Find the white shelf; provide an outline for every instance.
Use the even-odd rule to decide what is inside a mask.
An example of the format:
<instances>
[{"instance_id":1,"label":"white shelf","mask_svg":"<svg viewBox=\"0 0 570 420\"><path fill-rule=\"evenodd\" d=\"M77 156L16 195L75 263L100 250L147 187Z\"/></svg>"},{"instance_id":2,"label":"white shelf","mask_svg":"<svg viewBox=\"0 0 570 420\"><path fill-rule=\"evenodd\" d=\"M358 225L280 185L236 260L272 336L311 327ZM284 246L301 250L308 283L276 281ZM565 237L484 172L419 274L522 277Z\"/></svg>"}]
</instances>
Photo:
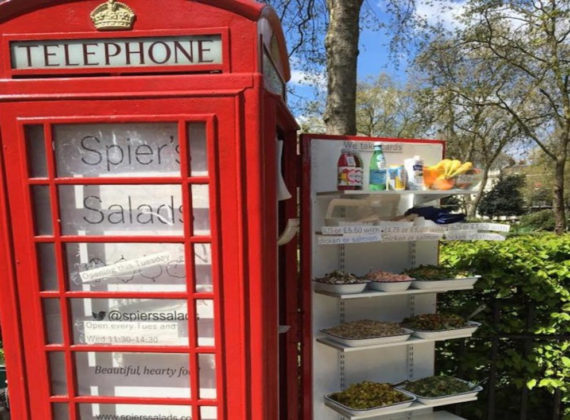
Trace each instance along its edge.
<instances>
[{"instance_id":1,"label":"white shelf","mask_svg":"<svg viewBox=\"0 0 570 420\"><path fill-rule=\"evenodd\" d=\"M403 190L395 191L391 190L387 191L352 190L332 191L325 191L316 193L317 196L352 196L356 197L361 196L398 196L411 195L432 197L433 200L451 195L470 195L477 194L477 190L463 189L452 189L448 190Z\"/></svg>"},{"instance_id":2,"label":"white shelf","mask_svg":"<svg viewBox=\"0 0 570 420\"><path fill-rule=\"evenodd\" d=\"M414 420L466 420L466 419L450 413L446 411L437 411L439 412L434 412L419 416L413 417Z\"/></svg>"},{"instance_id":3,"label":"white shelf","mask_svg":"<svg viewBox=\"0 0 570 420\"><path fill-rule=\"evenodd\" d=\"M472 336L473 332L466 333L464 332L458 332L457 334L448 336L444 338L439 338L425 339L413 337L405 341L398 342L355 347L345 346L327 337L318 337L317 342L335 349L340 352L345 353L351 353L360 351L373 350L383 348L412 345L435 342L436 341L444 341L462 338L468 338Z\"/></svg>"},{"instance_id":4,"label":"white shelf","mask_svg":"<svg viewBox=\"0 0 570 420\"><path fill-rule=\"evenodd\" d=\"M346 412L340 408L325 400L324 404L331 409L349 420L370 419L382 418L391 415L393 416L409 412L441 406L452 405L448 403L445 403L429 405L425 405L418 402L413 403L410 407L403 409L396 409L393 411L387 411L379 415L377 414L371 414L351 415L350 413ZM417 418L424 420L432 419L437 420L444 420L461 419L461 417L454 416L446 412L435 412ZM477 396L469 396L464 398L455 400L452 404L468 402L477 400Z\"/></svg>"},{"instance_id":5,"label":"white shelf","mask_svg":"<svg viewBox=\"0 0 570 420\"><path fill-rule=\"evenodd\" d=\"M398 292L391 292L373 291L371 290L360 293L346 294L337 294L319 291L315 291L315 293L344 300L366 298L389 297L403 295L411 295L431 293L442 293L450 291L472 290L474 286L459 286L437 289L410 289Z\"/></svg>"}]
</instances>

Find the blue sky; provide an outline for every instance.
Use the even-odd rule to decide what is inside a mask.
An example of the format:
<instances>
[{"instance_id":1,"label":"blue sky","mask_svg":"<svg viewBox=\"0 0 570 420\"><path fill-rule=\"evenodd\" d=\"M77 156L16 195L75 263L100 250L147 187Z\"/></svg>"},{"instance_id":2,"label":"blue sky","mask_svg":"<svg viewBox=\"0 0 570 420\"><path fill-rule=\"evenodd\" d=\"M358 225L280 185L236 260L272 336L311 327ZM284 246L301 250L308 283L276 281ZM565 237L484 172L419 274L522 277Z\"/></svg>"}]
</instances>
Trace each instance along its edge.
<instances>
[{"instance_id":1,"label":"blue sky","mask_svg":"<svg viewBox=\"0 0 570 420\"><path fill-rule=\"evenodd\" d=\"M404 83L407 79L406 69L407 65L405 58L400 60L399 66L395 65L389 50L390 35L381 29L375 30L364 28L360 35L360 52L358 60L358 79L363 80L374 77L383 72L388 73L393 79ZM418 0L416 16L421 17L431 24L439 22L449 29L457 25L456 17L465 8L466 0L440 0L436 1L426 0ZM297 69L293 60L292 64L292 79L289 83L293 86L295 94L308 99L315 98L315 89L326 90L326 82L324 77L319 79L319 83L311 83L303 82L304 73ZM387 17L382 0L366 0L364 7L377 16L380 21L387 22ZM295 108L294 103L296 98L291 98L290 103L296 116L300 116L300 110Z\"/></svg>"}]
</instances>

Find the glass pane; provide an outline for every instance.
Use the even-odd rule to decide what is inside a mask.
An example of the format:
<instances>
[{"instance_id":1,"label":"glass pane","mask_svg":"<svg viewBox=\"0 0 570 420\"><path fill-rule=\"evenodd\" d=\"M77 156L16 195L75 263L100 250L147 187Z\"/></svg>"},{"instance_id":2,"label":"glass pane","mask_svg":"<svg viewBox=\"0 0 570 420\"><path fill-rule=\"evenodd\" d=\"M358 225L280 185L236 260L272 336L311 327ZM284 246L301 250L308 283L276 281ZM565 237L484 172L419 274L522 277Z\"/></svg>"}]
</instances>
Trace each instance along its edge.
<instances>
[{"instance_id":1,"label":"glass pane","mask_svg":"<svg viewBox=\"0 0 570 420\"><path fill-rule=\"evenodd\" d=\"M52 403L52 408L53 420L68 420L69 418L69 409L68 404L64 403L54 403L53 405Z\"/></svg>"},{"instance_id":2,"label":"glass pane","mask_svg":"<svg viewBox=\"0 0 570 420\"><path fill-rule=\"evenodd\" d=\"M66 375L65 357L64 353L58 352L49 352L48 355L50 373L51 393L53 395L67 395L68 393Z\"/></svg>"},{"instance_id":3,"label":"glass pane","mask_svg":"<svg viewBox=\"0 0 570 420\"><path fill-rule=\"evenodd\" d=\"M45 148L45 140L43 126L39 125L29 125L25 127L25 132L27 155L29 175L30 178L47 178L47 164Z\"/></svg>"},{"instance_id":4,"label":"glass pane","mask_svg":"<svg viewBox=\"0 0 570 420\"><path fill-rule=\"evenodd\" d=\"M42 303L44 315L44 323L47 342L49 344L62 344L63 342L62 322L59 299L43 299Z\"/></svg>"},{"instance_id":5,"label":"glass pane","mask_svg":"<svg viewBox=\"0 0 570 420\"><path fill-rule=\"evenodd\" d=\"M191 170L191 176L204 176L208 174L208 160L205 123L190 123L187 127L189 142L189 158Z\"/></svg>"},{"instance_id":6,"label":"glass pane","mask_svg":"<svg viewBox=\"0 0 570 420\"><path fill-rule=\"evenodd\" d=\"M32 186L31 190L34 213L35 235L52 235L53 233L51 203L49 187L45 186Z\"/></svg>"},{"instance_id":7,"label":"glass pane","mask_svg":"<svg viewBox=\"0 0 570 420\"><path fill-rule=\"evenodd\" d=\"M186 300L152 299L119 299L71 299L72 316L75 321L74 328L74 343L79 344L138 345L188 345L188 316Z\"/></svg>"},{"instance_id":8,"label":"glass pane","mask_svg":"<svg viewBox=\"0 0 570 420\"><path fill-rule=\"evenodd\" d=\"M201 407L200 408L200 414L201 420L217 420L217 407L203 406Z\"/></svg>"},{"instance_id":9,"label":"glass pane","mask_svg":"<svg viewBox=\"0 0 570 420\"><path fill-rule=\"evenodd\" d=\"M214 305L212 300L197 300L196 305L196 310L198 319L197 322L198 344L200 346L215 346L214 337Z\"/></svg>"},{"instance_id":10,"label":"glass pane","mask_svg":"<svg viewBox=\"0 0 570 420\"><path fill-rule=\"evenodd\" d=\"M192 199L193 225L194 235L210 235L209 191L209 185L192 185L191 189Z\"/></svg>"},{"instance_id":11,"label":"glass pane","mask_svg":"<svg viewBox=\"0 0 570 420\"><path fill-rule=\"evenodd\" d=\"M59 289L58 284L56 264L54 243L41 243L37 245L37 254L41 288L44 291L55 291Z\"/></svg>"},{"instance_id":12,"label":"glass pane","mask_svg":"<svg viewBox=\"0 0 570 420\"><path fill-rule=\"evenodd\" d=\"M182 235L183 231L181 186L177 185L67 185L59 187L59 195L63 233L67 235L169 235Z\"/></svg>"},{"instance_id":13,"label":"glass pane","mask_svg":"<svg viewBox=\"0 0 570 420\"><path fill-rule=\"evenodd\" d=\"M54 138L57 169L57 177L75 177L79 176L96 177L121 176L126 177L157 176L180 176L178 133L177 123L100 123L98 124L67 124L54 126Z\"/></svg>"},{"instance_id":14,"label":"glass pane","mask_svg":"<svg viewBox=\"0 0 570 420\"><path fill-rule=\"evenodd\" d=\"M212 354L199 354L199 369L200 373L199 375L200 387L199 394L200 398L209 399L216 399L216 375L215 356Z\"/></svg>"},{"instance_id":15,"label":"glass pane","mask_svg":"<svg viewBox=\"0 0 570 420\"><path fill-rule=\"evenodd\" d=\"M195 278L196 290L198 292L210 292L213 290L212 273L211 245L208 243L199 243L194 245L194 256L196 279Z\"/></svg>"},{"instance_id":16,"label":"glass pane","mask_svg":"<svg viewBox=\"0 0 570 420\"><path fill-rule=\"evenodd\" d=\"M77 384L80 395L118 396L125 397L155 397L159 396L167 398L190 398L189 356L185 354L136 353L90 353L76 353Z\"/></svg>"},{"instance_id":17,"label":"glass pane","mask_svg":"<svg viewBox=\"0 0 570 420\"><path fill-rule=\"evenodd\" d=\"M154 405L132 404L79 404L79 420L101 420L105 419L112 420L163 420L192 420L191 411L191 407L182 405Z\"/></svg>"},{"instance_id":18,"label":"glass pane","mask_svg":"<svg viewBox=\"0 0 570 420\"><path fill-rule=\"evenodd\" d=\"M76 291L186 291L185 261L183 244L144 243L72 243L65 245L65 250L67 265L67 271L70 281L70 289Z\"/></svg>"}]
</instances>

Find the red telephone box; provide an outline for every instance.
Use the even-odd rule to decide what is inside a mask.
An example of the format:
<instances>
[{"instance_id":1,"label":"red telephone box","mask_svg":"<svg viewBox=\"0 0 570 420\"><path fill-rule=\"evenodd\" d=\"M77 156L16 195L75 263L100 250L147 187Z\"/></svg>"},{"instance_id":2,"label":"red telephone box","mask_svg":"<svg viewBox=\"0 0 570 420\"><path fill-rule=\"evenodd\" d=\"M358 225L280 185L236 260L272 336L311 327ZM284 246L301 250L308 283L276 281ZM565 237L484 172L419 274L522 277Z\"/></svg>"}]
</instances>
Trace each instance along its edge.
<instances>
[{"instance_id":1,"label":"red telephone box","mask_svg":"<svg viewBox=\"0 0 570 420\"><path fill-rule=\"evenodd\" d=\"M283 100L290 71L283 36L276 14L267 6L239 0L77 1L7 0L0 5L0 119L1 153L0 224L2 268L0 310L13 420L170 419L270 420L299 418L297 347L297 248L294 242L279 247L276 243L288 220L297 216L296 199L277 201L288 190L297 195L296 125ZM281 159L284 185L277 170Z\"/></svg>"}]
</instances>

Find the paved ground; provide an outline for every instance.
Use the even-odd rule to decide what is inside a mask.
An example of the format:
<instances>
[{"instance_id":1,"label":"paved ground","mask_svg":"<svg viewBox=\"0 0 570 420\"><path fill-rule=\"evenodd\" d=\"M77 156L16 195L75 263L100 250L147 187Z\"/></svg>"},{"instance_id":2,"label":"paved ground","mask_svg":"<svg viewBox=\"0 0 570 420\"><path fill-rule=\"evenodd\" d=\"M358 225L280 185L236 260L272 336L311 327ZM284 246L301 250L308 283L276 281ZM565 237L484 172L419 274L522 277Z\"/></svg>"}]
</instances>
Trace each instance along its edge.
<instances>
[{"instance_id":1,"label":"paved ground","mask_svg":"<svg viewBox=\"0 0 570 420\"><path fill-rule=\"evenodd\" d=\"M10 418L9 414L2 408L0 408L0 420L9 420Z\"/></svg>"}]
</instances>

